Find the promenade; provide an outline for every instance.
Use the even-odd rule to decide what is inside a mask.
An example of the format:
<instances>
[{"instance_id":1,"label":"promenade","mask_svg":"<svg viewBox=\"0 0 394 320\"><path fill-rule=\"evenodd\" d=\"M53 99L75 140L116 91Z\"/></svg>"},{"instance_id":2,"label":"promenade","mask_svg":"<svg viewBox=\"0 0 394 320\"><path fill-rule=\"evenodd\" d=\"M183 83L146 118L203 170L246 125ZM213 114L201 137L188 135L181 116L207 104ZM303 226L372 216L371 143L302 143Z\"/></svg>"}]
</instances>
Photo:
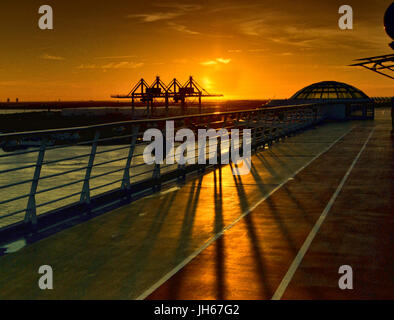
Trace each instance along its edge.
<instances>
[{"instance_id":1,"label":"promenade","mask_svg":"<svg viewBox=\"0 0 394 320\"><path fill-rule=\"evenodd\" d=\"M53 235L0 258L0 299L273 299L359 299L392 298L394 260L393 256L394 206L394 152L389 109L378 109L374 121L354 121L324 124L298 134L253 155L251 174L243 176L232 176L230 165L188 178L184 184L173 184L157 193ZM54 290L41 291L38 286L38 268L42 265L51 265L54 273ZM341 290L338 286L338 270L341 265L349 265L353 268L354 290Z\"/></svg>"}]
</instances>

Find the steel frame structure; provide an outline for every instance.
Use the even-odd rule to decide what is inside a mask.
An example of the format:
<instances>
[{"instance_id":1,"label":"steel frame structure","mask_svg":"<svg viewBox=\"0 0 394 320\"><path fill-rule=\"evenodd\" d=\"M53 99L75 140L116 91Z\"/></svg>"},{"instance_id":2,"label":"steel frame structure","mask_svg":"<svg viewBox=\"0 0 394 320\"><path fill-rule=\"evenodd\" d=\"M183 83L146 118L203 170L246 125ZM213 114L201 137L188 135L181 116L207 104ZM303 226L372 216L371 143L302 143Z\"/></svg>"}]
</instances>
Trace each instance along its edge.
<instances>
[{"instance_id":1,"label":"steel frame structure","mask_svg":"<svg viewBox=\"0 0 394 320\"><path fill-rule=\"evenodd\" d=\"M394 72L394 54L387 54L389 55L384 55L365 58L357 59L353 61L360 61L358 62L349 66L360 66L372 71L389 78L394 79L390 72Z\"/></svg>"},{"instance_id":2,"label":"steel frame structure","mask_svg":"<svg viewBox=\"0 0 394 320\"><path fill-rule=\"evenodd\" d=\"M150 86L143 78L138 82L127 95L113 95L110 97L118 99L131 99L133 112L135 107L135 100L137 99L146 104L147 109L146 110L148 115L152 114L155 99L164 99L166 111L168 111L169 105L169 100L172 99L174 103L181 102L181 107L184 112L185 110L187 98L199 98L199 108L201 112L202 100L203 97L221 97L224 95L218 94L210 94L203 88L191 77L190 77L186 83L182 85L175 77L168 85L165 85L158 75L155 80Z\"/></svg>"}]
</instances>

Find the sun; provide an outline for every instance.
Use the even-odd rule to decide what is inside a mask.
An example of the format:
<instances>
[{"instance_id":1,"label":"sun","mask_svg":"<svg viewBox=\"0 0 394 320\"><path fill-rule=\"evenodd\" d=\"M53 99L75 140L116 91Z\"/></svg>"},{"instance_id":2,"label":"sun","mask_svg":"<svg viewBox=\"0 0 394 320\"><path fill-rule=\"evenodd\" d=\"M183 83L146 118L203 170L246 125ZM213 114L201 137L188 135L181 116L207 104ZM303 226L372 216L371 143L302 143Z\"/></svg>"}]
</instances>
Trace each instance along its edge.
<instances>
[{"instance_id":1,"label":"sun","mask_svg":"<svg viewBox=\"0 0 394 320\"><path fill-rule=\"evenodd\" d=\"M204 89L208 90L213 88L213 84L210 78L206 77L205 76L202 80L202 85Z\"/></svg>"}]
</instances>

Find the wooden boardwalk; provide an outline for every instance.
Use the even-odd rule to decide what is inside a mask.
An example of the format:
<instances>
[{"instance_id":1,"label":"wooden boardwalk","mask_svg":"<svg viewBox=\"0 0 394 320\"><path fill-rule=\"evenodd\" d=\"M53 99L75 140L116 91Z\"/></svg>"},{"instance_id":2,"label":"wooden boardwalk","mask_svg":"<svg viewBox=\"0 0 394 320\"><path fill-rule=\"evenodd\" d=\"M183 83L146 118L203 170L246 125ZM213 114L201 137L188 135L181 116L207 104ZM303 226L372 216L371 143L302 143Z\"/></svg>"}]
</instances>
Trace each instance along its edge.
<instances>
[{"instance_id":1,"label":"wooden boardwalk","mask_svg":"<svg viewBox=\"0 0 394 320\"><path fill-rule=\"evenodd\" d=\"M25 247L17 252L0 257L0 299L269 299L273 297L287 299L346 299L393 298L394 278L393 236L394 226L394 152L390 129L389 111L378 110L376 121L337 123L327 124L297 135L253 156L251 174L244 176L234 177L229 166L188 180L183 186L174 185L158 194L147 197ZM38 268L42 265L52 265L54 272L54 290L41 291L38 287ZM342 290L338 288L338 268L342 265L352 265L354 276L354 290ZM322 215L327 214L300 260L300 251Z\"/></svg>"}]
</instances>

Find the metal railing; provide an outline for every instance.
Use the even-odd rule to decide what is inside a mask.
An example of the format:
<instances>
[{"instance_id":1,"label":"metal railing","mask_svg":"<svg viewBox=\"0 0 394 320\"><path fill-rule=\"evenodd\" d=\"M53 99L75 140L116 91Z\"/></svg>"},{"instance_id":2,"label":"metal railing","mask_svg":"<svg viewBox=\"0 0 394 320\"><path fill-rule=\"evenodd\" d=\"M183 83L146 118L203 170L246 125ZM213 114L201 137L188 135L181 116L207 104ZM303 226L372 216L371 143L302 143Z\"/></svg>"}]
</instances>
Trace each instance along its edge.
<instances>
[{"instance_id":1,"label":"metal railing","mask_svg":"<svg viewBox=\"0 0 394 320\"><path fill-rule=\"evenodd\" d=\"M156 128L164 132L167 121L174 121L175 131L184 128L192 129L195 133L199 129L241 129L252 129L252 149L266 146L299 130L318 123L326 118L321 104L302 105L194 115L157 119L137 120L74 128L3 134L0 135L0 145L5 151L0 153L0 229L11 224L20 224L37 225L41 214L55 214L65 208L72 206L80 212L91 209L92 199L113 193L113 196L129 196L148 188L158 188L161 184L171 180L184 178L187 172L204 169L205 165L154 164L149 166L143 162L143 150L148 143L142 140L143 133L150 128ZM207 159L221 157L228 151L219 149L214 152L205 150Z\"/></svg>"}]
</instances>

